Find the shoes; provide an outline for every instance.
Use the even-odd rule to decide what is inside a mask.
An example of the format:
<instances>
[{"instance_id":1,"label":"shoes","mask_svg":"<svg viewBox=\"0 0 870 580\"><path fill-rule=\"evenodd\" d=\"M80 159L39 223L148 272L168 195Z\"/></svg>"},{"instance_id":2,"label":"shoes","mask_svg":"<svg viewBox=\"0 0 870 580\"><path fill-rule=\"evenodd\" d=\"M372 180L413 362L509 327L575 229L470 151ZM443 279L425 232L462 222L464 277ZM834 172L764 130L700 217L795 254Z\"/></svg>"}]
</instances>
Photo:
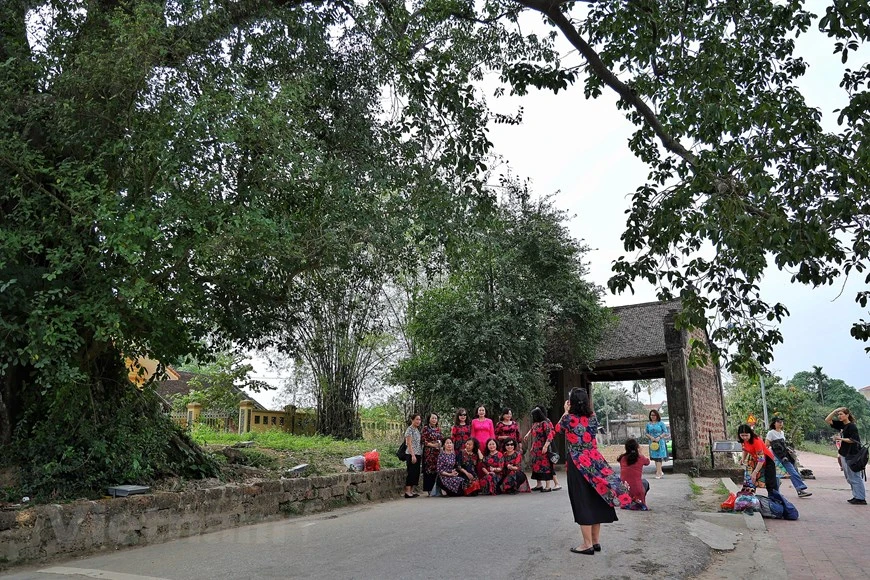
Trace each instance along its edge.
<instances>
[{"instance_id":1,"label":"shoes","mask_svg":"<svg viewBox=\"0 0 870 580\"><path fill-rule=\"evenodd\" d=\"M595 552L599 552L602 549L600 544L597 543L592 545L592 547Z\"/></svg>"},{"instance_id":2,"label":"shoes","mask_svg":"<svg viewBox=\"0 0 870 580\"><path fill-rule=\"evenodd\" d=\"M562 489L562 486L560 485L552 488L552 491L558 491Z\"/></svg>"},{"instance_id":3,"label":"shoes","mask_svg":"<svg viewBox=\"0 0 870 580\"><path fill-rule=\"evenodd\" d=\"M581 549L574 547L573 547L569 550L574 553L589 555L594 555L595 551L593 546L587 549Z\"/></svg>"},{"instance_id":4,"label":"shoes","mask_svg":"<svg viewBox=\"0 0 870 580\"><path fill-rule=\"evenodd\" d=\"M857 498L852 498L846 501L851 504L856 505L867 505L867 504L866 500L856 499Z\"/></svg>"},{"instance_id":5,"label":"shoes","mask_svg":"<svg viewBox=\"0 0 870 580\"><path fill-rule=\"evenodd\" d=\"M413 494L409 494L405 493L404 496L406 498L412 498L417 497L417 496Z\"/></svg>"},{"instance_id":6,"label":"shoes","mask_svg":"<svg viewBox=\"0 0 870 580\"><path fill-rule=\"evenodd\" d=\"M418 497L419 497L419 493L415 492L410 495L415 498Z\"/></svg>"},{"instance_id":7,"label":"shoes","mask_svg":"<svg viewBox=\"0 0 870 580\"><path fill-rule=\"evenodd\" d=\"M813 496L812 495L812 493L808 491L804 488L805 489L798 490L798 497L803 497L801 498Z\"/></svg>"},{"instance_id":8,"label":"shoes","mask_svg":"<svg viewBox=\"0 0 870 580\"><path fill-rule=\"evenodd\" d=\"M655 479L662 479L663 477L663 475L657 475L656 474Z\"/></svg>"},{"instance_id":9,"label":"shoes","mask_svg":"<svg viewBox=\"0 0 870 580\"><path fill-rule=\"evenodd\" d=\"M538 486L531 488L531 491L540 491L544 489L542 486Z\"/></svg>"},{"instance_id":10,"label":"shoes","mask_svg":"<svg viewBox=\"0 0 870 580\"><path fill-rule=\"evenodd\" d=\"M550 488L543 488L540 490L543 494L545 492L549 492L554 491Z\"/></svg>"}]
</instances>

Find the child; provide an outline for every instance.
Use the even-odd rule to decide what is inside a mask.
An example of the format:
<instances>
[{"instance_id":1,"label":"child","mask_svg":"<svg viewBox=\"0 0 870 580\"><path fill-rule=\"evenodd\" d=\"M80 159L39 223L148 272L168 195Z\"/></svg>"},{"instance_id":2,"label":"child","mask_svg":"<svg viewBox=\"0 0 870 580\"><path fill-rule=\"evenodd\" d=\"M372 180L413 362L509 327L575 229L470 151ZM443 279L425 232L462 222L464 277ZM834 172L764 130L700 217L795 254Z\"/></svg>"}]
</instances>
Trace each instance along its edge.
<instances>
[{"instance_id":1,"label":"child","mask_svg":"<svg viewBox=\"0 0 870 580\"><path fill-rule=\"evenodd\" d=\"M643 467L650 464L650 460L640 453L638 443L636 439L632 438L625 441L625 453L621 454L617 459L620 465L620 474L621 480L629 486L632 503L637 505L633 509L647 510L645 498L649 487L648 481L642 478L642 473Z\"/></svg>"}]
</instances>

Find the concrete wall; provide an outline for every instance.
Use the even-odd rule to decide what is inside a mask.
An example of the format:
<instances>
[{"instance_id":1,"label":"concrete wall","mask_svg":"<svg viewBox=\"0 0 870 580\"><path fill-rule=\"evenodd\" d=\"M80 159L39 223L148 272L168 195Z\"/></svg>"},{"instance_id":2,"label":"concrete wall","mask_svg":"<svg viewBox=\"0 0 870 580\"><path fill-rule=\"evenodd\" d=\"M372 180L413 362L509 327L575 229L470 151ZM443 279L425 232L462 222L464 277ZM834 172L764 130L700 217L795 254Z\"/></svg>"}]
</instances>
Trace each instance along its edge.
<instances>
[{"instance_id":1,"label":"concrete wall","mask_svg":"<svg viewBox=\"0 0 870 580\"><path fill-rule=\"evenodd\" d=\"M93 501L82 500L62 505L41 505L25 509L0 511L0 563L20 563L57 557L73 557L97 551L152 544L279 518L328 510L354 503L398 497L405 478L405 469L392 469L376 472L366 472L262 482L251 485L229 485L208 489L177 493L168 492ZM277 538L282 543L289 538Z\"/></svg>"}]
</instances>

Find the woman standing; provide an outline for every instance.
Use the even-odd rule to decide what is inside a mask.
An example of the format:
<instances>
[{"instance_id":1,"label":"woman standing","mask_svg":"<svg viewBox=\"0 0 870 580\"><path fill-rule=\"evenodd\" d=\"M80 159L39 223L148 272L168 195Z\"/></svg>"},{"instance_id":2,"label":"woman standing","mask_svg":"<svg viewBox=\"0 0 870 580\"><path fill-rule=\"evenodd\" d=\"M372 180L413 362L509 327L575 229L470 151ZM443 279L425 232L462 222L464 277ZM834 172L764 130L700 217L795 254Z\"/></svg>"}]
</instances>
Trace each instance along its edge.
<instances>
[{"instance_id":1,"label":"woman standing","mask_svg":"<svg viewBox=\"0 0 870 580\"><path fill-rule=\"evenodd\" d=\"M554 428L541 407L537 406L531 412L532 425L525 437L532 436L531 450L532 468L532 479L536 481L536 486L531 490L535 491L548 492L552 491L550 486L554 476L554 469L549 457L549 449L554 437Z\"/></svg>"},{"instance_id":2,"label":"woman standing","mask_svg":"<svg viewBox=\"0 0 870 580\"><path fill-rule=\"evenodd\" d=\"M408 456L406 460L407 469L406 476L404 498L414 498L420 495L413 490L419 483L421 469L422 449L420 427L422 419L420 414L413 414L405 433L405 440Z\"/></svg>"},{"instance_id":3,"label":"woman standing","mask_svg":"<svg viewBox=\"0 0 870 580\"><path fill-rule=\"evenodd\" d=\"M481 492L486 495L494 495L499 492L499 486L501 481L504 468L504 460L503 455L498 449L498 445L495 439L490 439L486 445L486 450L481 465L482 476L481 481Z\"/></svg>"},{"instance_id":4,"label":"woman standing","mask_svg":"<svg viewBox=\"0 0 870 580\"><path fill-rule=\"evenodd\" d=\"M439 418L437 414L431 413L428 419L427 424L422 430L421 435L421 439L423 447L423 490L432 496L436 484L438 459L441 449L441 444L443 437L439 426L438 425Z\"/></svg>"},{"instance_id":5,"label":"woman standing","mask_svg":"<svg viewBox=\"0 0 870 580\"><path fill-rule=\"evenodd\" d=\"M452 438L448 437L443 441L443 448L438 457L437 469L439 478L439 487L449 496L459 496L463 495L463 491L466 481L460 474L457 469L457 461Z\"/></svg>"},{"instance_id":6,"label":"woman standing","mask_svg":"<svg viewBox=\"0 0 870 580\"><path fill-rule=\"evenodd\" d=\"M564 432L568 451L566 463L568 492L575 522L580 525L583 544L570 550L575 553L591 555L600 550L600 524L618 521L614 506L629 506L632 501L627 488L609 466L597 448L596 438L598 427L597 419L591 408L587 392L582 388L572 388L564 405L565 411L556 428L557 432Z\"/></svg>"},{"instance_id":7,"label":"woman standing","mask_svg":"<svg viewBox=\"0 0 870 580\"><path fill-rule=\"evenodd\" d=\"M495 437L494 426L492 420L486 417L486 408L481 404L477 409L477 418L472 420L471 431L472 435L478 442L479 449L485 449L488 440Z\"/></svg>"},{"instance_id":8,"label":"woman standing","mask_svg":"<svg viewBox=\"0 0 870 580\"><path fill-rule=\"evenodd\" d=\"M776 473L775 458L771 450L765 445L763 440L757 436L749 425L743 424L737 428L738 437L742 442L743 451L747 454L750 466L754 466L749 474L753 485L759 486L761 482L759 476L763 469L764 478L763 486L768 490L773 489L778 491L779 485Z\"/></svg>"},{"instance_id":9,"label":"woman standing","mask_svg":"<svg viewBox=\"0 0 870 580\"><path fill-rule=\"evenodd\" d=\"M495 437L499 446L499 448L502 452L506 449L504 443L509 439L516 441L520 440L519 426L517 422L512 420L512 412L510 408L505 408L502 413L500 421L495 426Z\"/></svg>"},{"instance_id":10,"label":"woman standing","mask_svg":"<svg viewBox=\"0 0 870 580\"><path fill-rule=\"evenodd\" d=\"M645 497L648 490L649 484L642 476L643 467L650 464L650 460L641 454L639 449L639 445L636 439L630 438L624 444L625 452L617 457L620 467L620 478L629 488L629 492L636 509L647 510Z\"/></svg>"},{"instance_id":11,"label":"woman standing","mask_svg":"<svg viewBox=\"0 0 870 580\"><path fill-rule=\"evenodd\" d=\"M770 425L770 429L765 436L765 442L780 462L785 470L788 474L799 497L803 498L811 496L813 494L807 490L807 486L797 469L793 461L793 457L790 453L786 445L785 435L783 429L784 420L779 417L774 417Z\"/></svg>"},{"instance_id":12,"label":"woman standing","mask_svg":"<svg viewBox=\"0 0 870 580\"><path fill-rule=\"evenodd\" d=\"M668 458L667 444L666 439L669 438L668 428L661 420L659 412L655 410L650 410L648 417L649 421L646 427L646 432L651 441L649 447L650 458L655 462L656 470L656 479L661 479L663 476L662 466L664 460Z\"/></svg>"},{"instance_id":13,"label":"woman standing","mask_svg":"<svg viewBox=\"0 0 870 580\"><path fill-rule=\"evenodd\" d=\"M835 429L842 430L840 434L834 436L834 441L839 442L838 457L846 479L851 487L853 497L846 501L855 505L866 505L866 491L864 482L858 472L853 472L845 461L846 457L857 452L860 446L860 436L852 415L848 408L842 407L833 410L824 420Z\"/></svg>"},{"instance_id":14,"label":"woman standing","mask_svg":"<svg viewBox=\"0 0 870 580\"><path fill-rule=\"evenodd\" d=\"M468 422L467 410L463 408L459 408L454 419L454 424L451 430L451 435L457 455L464 449L465 442L471 438L471 426Z\"/></svg>"},{"instance_id":15,"label":"woman standing","mask_svg":"<svg viewBox=\"0 0 870 580\"><path fill-rule=\"evenodd\" d=\"M503 455L504 467L504 476L501 483L501 492L507 494L515 494L521 492L531 492L526 476L521 467L522 461L522 455L517 449L517 441L510 439L505 442L505 451Z\"/></svg>"}]
</instances>

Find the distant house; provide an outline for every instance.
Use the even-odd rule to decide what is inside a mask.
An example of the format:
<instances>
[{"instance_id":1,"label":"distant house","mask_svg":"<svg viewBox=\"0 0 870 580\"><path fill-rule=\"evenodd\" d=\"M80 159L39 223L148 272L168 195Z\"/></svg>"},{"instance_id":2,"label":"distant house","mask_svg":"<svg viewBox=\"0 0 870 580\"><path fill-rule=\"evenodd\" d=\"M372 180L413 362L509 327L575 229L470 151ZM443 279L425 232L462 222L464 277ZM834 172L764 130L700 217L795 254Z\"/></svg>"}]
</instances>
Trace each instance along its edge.
<instances>
[{"instance_id":1,"label":"distant house","mask_svg":"<svg viewBox=\"0 0 870 580\"><path fill-rule=\"evenodd\" d=\"M869 385L857 390L867 399L870 400L870 385Z\"/></svg>"},{"instance_id":2,"label":"distant house","mask_svg":"<svg viewBox=\"0 0 870 580\"><path fill-rule=\"evenodd\" d=\"M188 383L198 374L190 372L177 370L167 364L166 370L166 378L156 383L154 389L164 402L167 407L171 407L172 399L176 396L183 396L189 394L193 387ZM265 407L245 391L237 387L233 387L238 396L238 401L247 400L253 401L254 405L254 410L261 411L267 410Z\"/></svg>"},{"instance_id":3,"label":"distant house","mask_svg":"<svg viewBox=\"0 0 870 580\"><path fill-rule=\"evenodd\" d=\"M661 415L662 411L662 408L667 401L662 401L658 403L647 404L643 404L646 411L647 417L650 412L654 410Z\"/></svg>"}]
</instances>

